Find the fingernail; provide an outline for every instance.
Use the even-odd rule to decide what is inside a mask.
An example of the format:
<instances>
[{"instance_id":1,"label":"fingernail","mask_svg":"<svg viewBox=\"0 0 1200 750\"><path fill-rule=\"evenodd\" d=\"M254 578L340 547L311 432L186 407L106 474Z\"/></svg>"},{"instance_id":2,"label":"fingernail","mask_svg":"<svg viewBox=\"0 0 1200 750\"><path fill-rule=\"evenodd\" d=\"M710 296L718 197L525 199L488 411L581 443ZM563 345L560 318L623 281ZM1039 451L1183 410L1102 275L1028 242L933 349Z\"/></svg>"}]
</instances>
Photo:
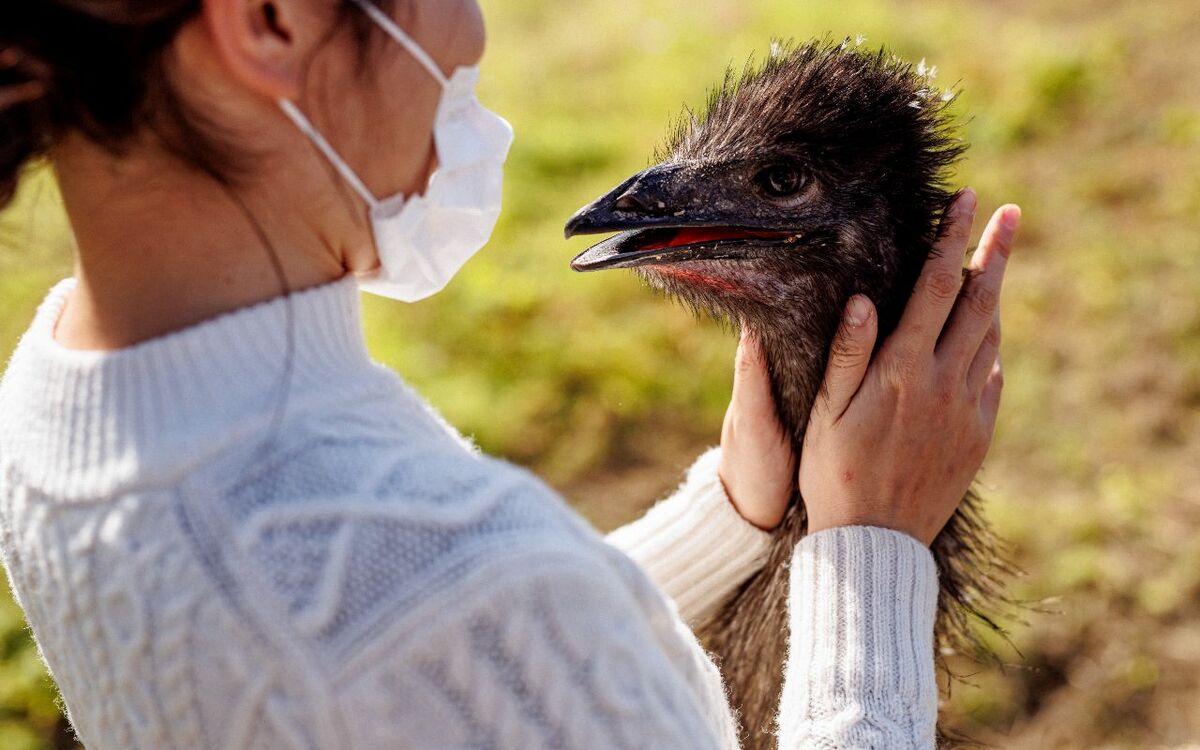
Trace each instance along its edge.
<instances>
[{"instance_id":1,"label":"fingernail","mask_svg":"<svg viewBox=\"0 0 1200 750\"><path fill-rule=\"evenodd\" d=\"M1021 216L1021 209L1014 205L1007 208L1002 218L1002 222L1005 229L1010 230L1016 229L1019 224Z\"/></svg>"},{"instance_id":2,"label":"fingernail","mask_svg":"<svg viewBox=\"0 0 1200 750\"><path fill-rule=\"evenodd\" d=\"M866 300L861 296L855 296L850 302L847 308L845 319L847 324L852 327L860 327L864 325L869 315L869 306Z\"/></svg>"}]
</instances>

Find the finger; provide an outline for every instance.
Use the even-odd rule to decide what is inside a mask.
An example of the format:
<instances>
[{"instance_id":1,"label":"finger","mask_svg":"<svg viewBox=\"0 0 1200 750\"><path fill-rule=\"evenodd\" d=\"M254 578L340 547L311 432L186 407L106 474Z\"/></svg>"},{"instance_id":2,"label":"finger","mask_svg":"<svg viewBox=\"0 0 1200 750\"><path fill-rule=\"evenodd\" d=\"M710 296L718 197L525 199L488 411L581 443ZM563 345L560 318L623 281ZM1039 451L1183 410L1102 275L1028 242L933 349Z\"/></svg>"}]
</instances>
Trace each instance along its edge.
<instances>
[{"instance_id":1,"label":"finger","mask_svg":"<svg viewBox=\"0 0 1200 750\"><path fill-rule=\"evenodd\" d=\"M981 411L985 426L989 435L994 431L997 416L1004 382L1002 364L998 357L994 362L986 381L981 399Z\"/></svg>"},{"instance_id":2,"label":"finger","mask_svg":"<svg viewBox=\"0 0 1200 750\"><path fill-rule=\"evenodd\" d=\"M1001 322L999 308L993 314L992 321L974 358L967 373L967 387L969 393L978 393L982 390L998 356L1001 340Z\"/></svg>"},{"instance_id":3,"label":"finger","mask_svg":"<svg viewBox=\"0 0 1200 750\"><path fill-rule=\"evenodd\" d=\"M835 421L844 414L860 387L867 372L876 339L878 322L874 306L868 298L862 295L856 295L850 300L845 309L842 324L831 346L823 387L815 405L821 415Z\"/></svg>"},{"instance_id":4,"label":"finger","mask_svg":"<svg viewBox=\"0 0 1200 750\"><path fill-rule=\"evenodd\" d=\"M925 265L897 329L889 341L889 346L911 351L932 352L958 295L962 277L962 263L970 233L977 200L974 192L968 188L962 192L944 217L941 236Z\"/></svg>"},{"instance_id":5,"label":"finger","mask_svg":"<svg viewBox=\"0 0 1200 750\"><path fill-rule=\"evenodd\" d=\"M972 259L971 270L962 292L955 305L945 332L937 347L939 357L966 372L977 355L995 316L1008 260L1020 222L1020 209L1013 205L1006 205L997 210L986 227L980 245Z\"/></svg>"},{"instance_id":6,"label":"finger","mask_svg":"<svg viewBox=\"0 0 1200 750\"><path fill-rule=\"evenodd\" d=\"M735 360L735 372L732 399L740 414L753 420L757 424L763 418L777 419L777 414L764 355L757 337L747 329L743 329Z\"/></svg>"}]
</instances>

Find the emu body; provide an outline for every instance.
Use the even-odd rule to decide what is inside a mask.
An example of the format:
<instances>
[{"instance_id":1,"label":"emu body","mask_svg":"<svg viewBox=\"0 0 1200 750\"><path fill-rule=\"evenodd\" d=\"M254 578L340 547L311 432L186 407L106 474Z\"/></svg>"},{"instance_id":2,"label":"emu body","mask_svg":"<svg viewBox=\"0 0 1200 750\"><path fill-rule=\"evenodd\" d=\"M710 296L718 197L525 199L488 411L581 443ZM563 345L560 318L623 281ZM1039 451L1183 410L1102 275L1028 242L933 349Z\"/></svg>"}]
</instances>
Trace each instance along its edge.
<instances>
[{"instance_id":1,"label":"emu body","mask_svg":"<svg viewBox=\"0 0 1200 750\"><path fill-rule=\"evenodd\" d=\"M894 328L923 265L935 246L940 218L953 197L945 180L964 147L954 138L948 98L935 89L924 69L854 45L815 42L776 48L764 64L733 73L714 91L703 114L686 111L656 163L578 212L567 225L566 235L620 232L579 255L571 265L581 271L631 267L651 285L698 311L754 331L762 344L781 423L799 457L809 414L822 382L829 348L849 296L866 293L878 307L881 341ZM750 748L770 748L786 650L788 562L807 525L803 500L797 491L775 536L767 564L699 632L718 660ZM971 493L933 544L942 584L937 635L942 645L970 644L969 619L982 616L980 606L998 600L1003 564L995 561L996 542L982 520L975 496Z\"/></svg>"}]
</instances>

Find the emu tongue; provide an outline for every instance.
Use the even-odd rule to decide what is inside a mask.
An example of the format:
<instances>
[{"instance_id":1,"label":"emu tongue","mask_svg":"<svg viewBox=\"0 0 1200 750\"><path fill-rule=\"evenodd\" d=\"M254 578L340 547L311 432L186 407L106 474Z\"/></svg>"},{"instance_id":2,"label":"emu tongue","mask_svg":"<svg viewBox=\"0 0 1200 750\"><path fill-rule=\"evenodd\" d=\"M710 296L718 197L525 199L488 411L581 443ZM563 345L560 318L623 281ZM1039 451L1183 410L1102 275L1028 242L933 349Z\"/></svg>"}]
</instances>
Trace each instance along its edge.
<instances>
[{"instance_id":1,"label":"emu tongue","mask_svg":"<svg viewBox=\"0 0 1200 750\"><path fill-rule=\"evenodd\" d=\"M789 236L794 233L784 232L751 230L726 227L703 227L682 229L672 236L664 239L657 240L639 248L643 251L650 251L696 244L704 244L723 240L746 239L776 239Z\"/></svg>"}]
</instances>

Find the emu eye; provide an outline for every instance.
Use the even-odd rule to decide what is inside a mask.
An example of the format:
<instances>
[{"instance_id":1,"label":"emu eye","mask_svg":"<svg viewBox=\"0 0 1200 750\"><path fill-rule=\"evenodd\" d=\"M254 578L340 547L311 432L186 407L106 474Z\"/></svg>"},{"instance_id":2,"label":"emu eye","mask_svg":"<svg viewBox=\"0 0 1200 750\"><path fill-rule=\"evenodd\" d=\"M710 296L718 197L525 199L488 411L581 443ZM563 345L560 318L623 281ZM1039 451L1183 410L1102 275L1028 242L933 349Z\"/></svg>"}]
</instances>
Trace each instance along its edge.
<instances>
[{"instance_id":1,"label":"emu eye","mask_svg":"<svg viewBox=\"0 0 1200 750\"><path fill-rule=\"evenodd\" d=\"M756 180L760 186L768 196L778 198L789 197L796 194L803 185L804 180L800 172L790 165L776 165L763 170L757 175Z\"/></svg>"}]
</instances>

